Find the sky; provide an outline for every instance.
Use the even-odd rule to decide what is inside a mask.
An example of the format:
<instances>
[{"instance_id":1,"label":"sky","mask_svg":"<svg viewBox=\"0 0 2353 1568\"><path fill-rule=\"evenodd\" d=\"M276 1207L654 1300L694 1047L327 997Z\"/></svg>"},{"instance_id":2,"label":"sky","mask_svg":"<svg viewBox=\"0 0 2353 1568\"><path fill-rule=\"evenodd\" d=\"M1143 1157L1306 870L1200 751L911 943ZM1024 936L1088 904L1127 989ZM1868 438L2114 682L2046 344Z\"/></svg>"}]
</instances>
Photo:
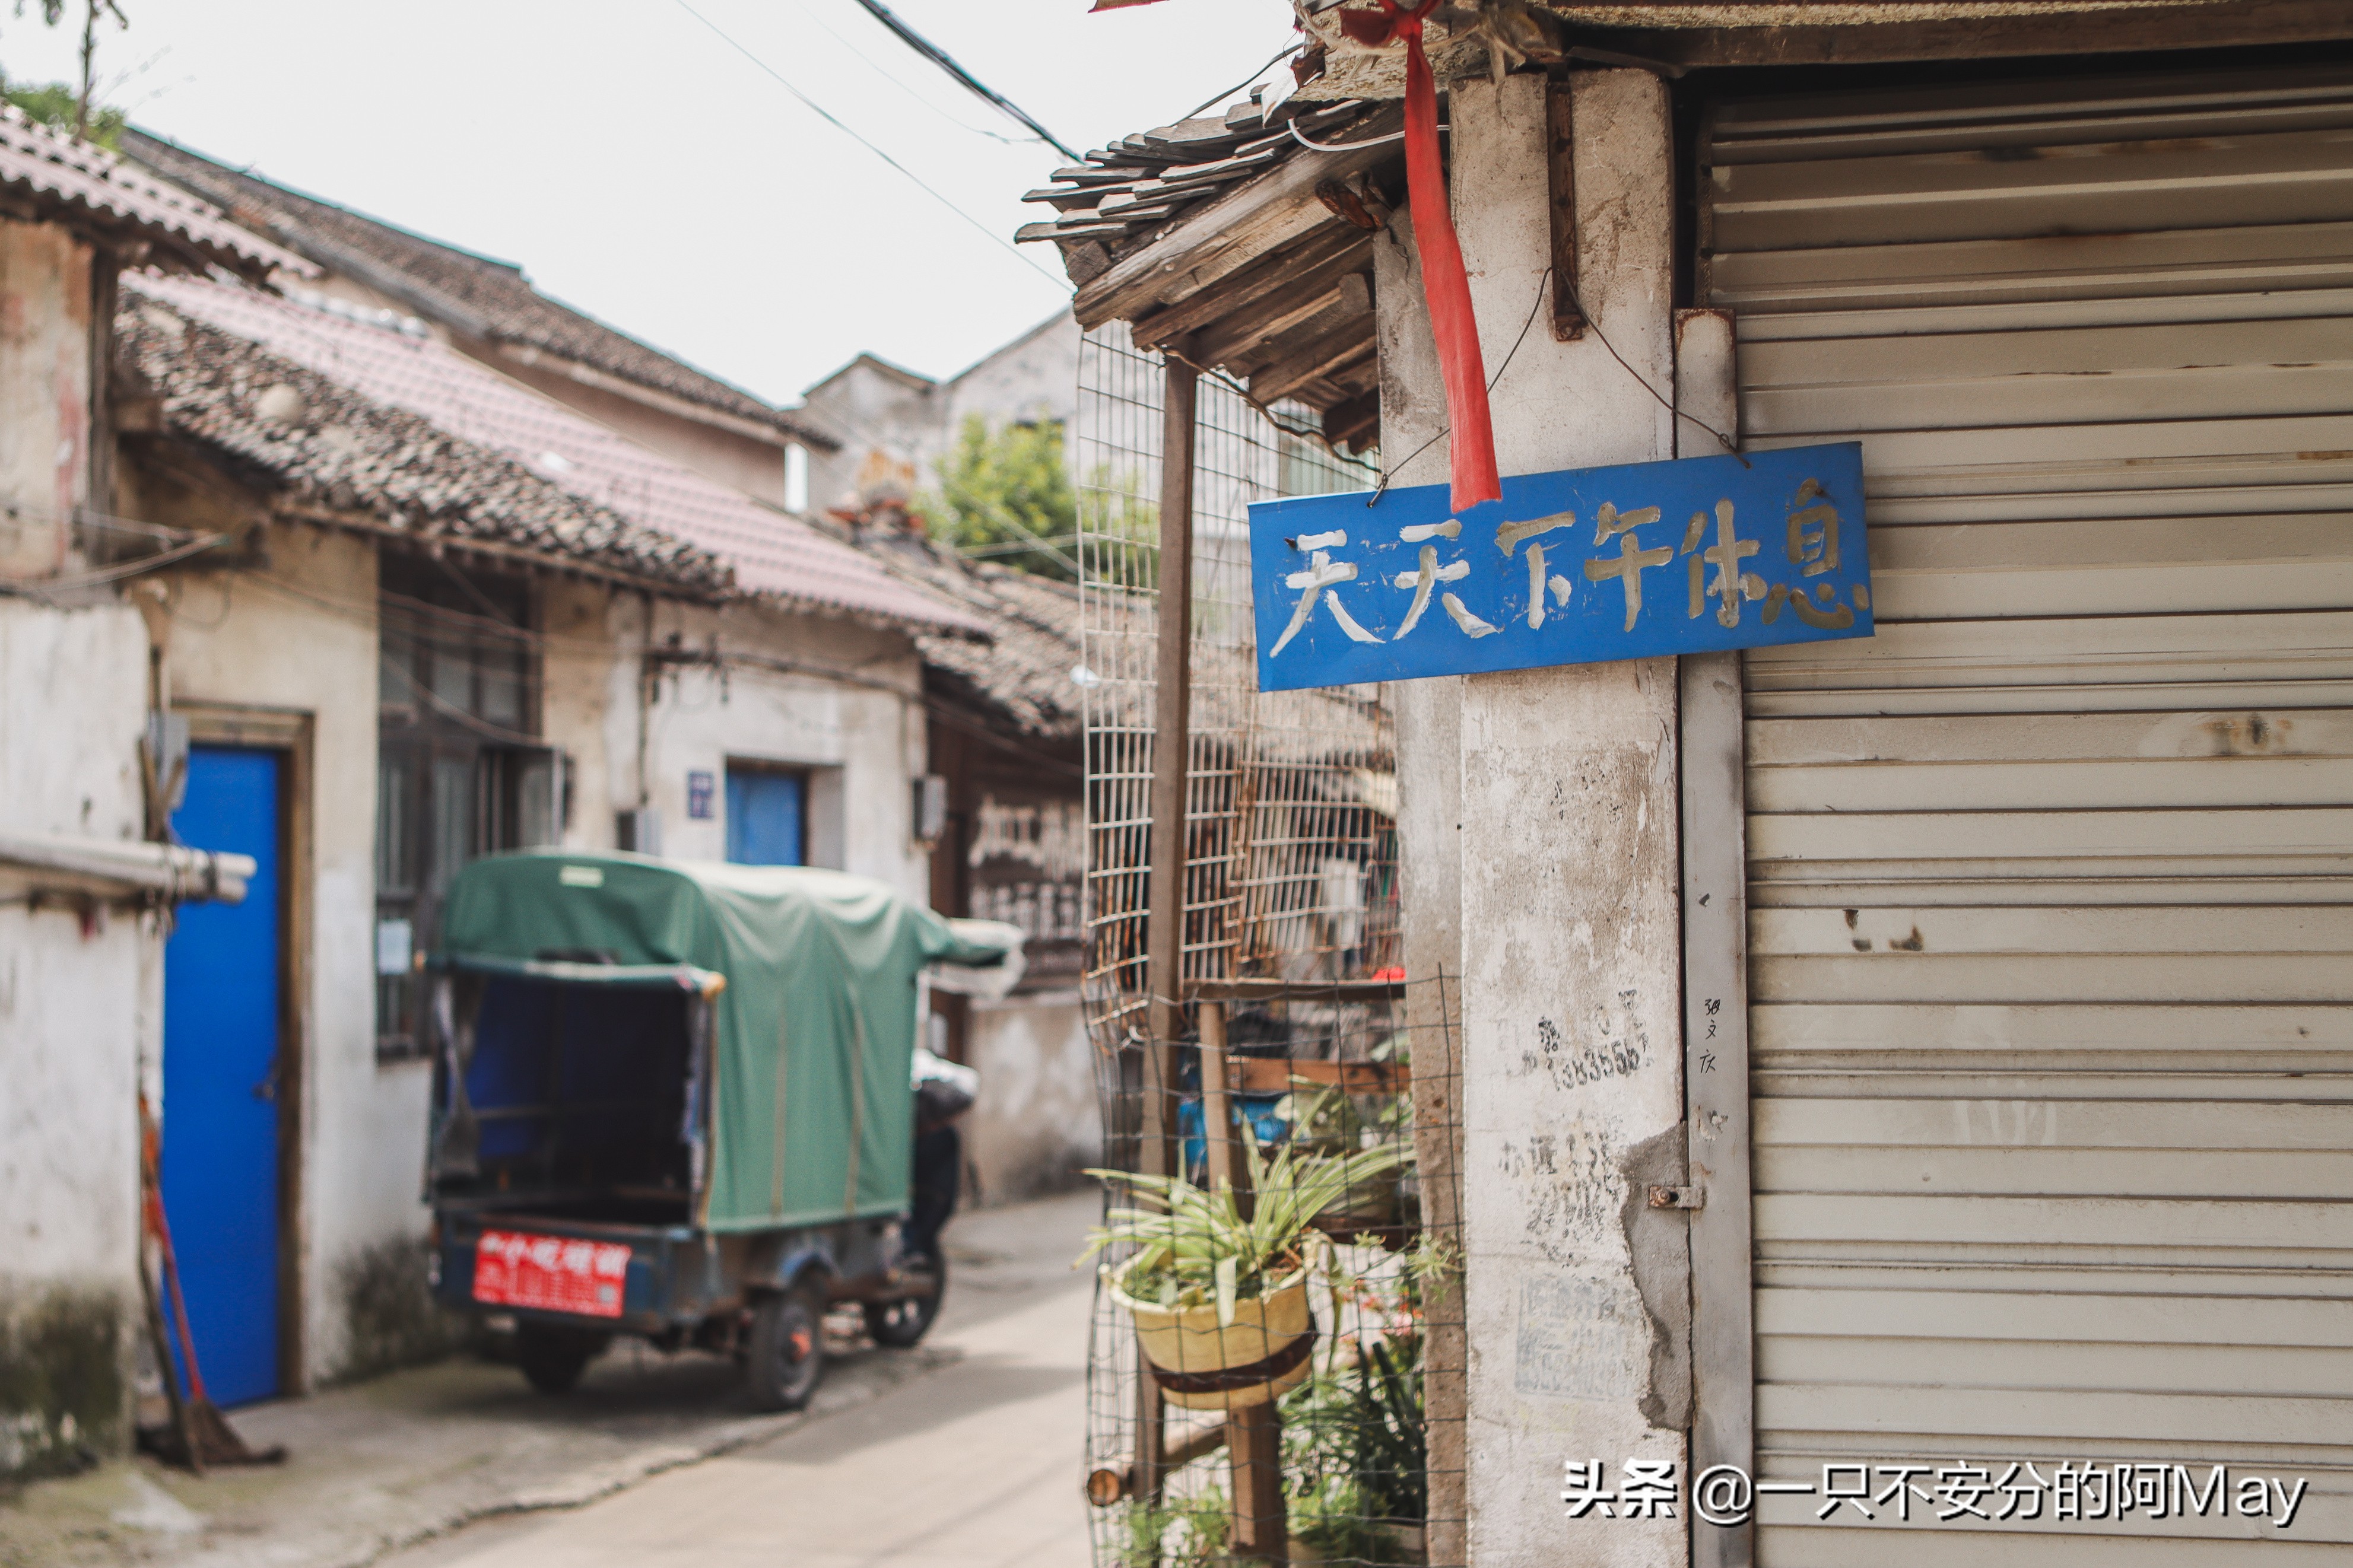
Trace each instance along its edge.
<instances>
[{"instance_id":1,"label":"sky","mask_svg":"<svg viewBox=\"0 0 2353 1568\"><path fill-rule=\"evenodd\" d=\"M951 374L1060 310L1070 294L1052 245L1008 248L1014 230L1053 211L1018 200L1065 161L888 34L850 0L120 0L131 26L100 31L99 91L143 128L211 157L448 243L521 264L541 290L773 402L787 403L862 350L929 375ZM1091 16L1087 0L891 0L894 12L1081 152L1178 117L1258 68L1295 37L1282 0L1175 0ZM0 5L0 67L12 83L79 79L77 26L48 29ZM963 216L797 100L779 76L911 170Z\"/></svg>"}]
</instances>

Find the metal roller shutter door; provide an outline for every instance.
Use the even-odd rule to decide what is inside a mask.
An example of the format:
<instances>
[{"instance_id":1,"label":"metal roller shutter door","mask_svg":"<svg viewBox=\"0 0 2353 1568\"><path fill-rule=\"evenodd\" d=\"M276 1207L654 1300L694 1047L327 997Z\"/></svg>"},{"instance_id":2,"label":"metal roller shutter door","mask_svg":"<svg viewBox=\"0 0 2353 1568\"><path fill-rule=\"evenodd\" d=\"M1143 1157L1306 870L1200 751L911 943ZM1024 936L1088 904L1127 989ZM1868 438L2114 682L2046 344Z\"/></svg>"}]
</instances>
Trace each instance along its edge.
<instances>
[{"instance_id":1,"label":"metal roller shutter door","mask_svg":"<svg viewBox=\"0 0 2353 1568\"><path fill-rule=\"evenodd\" d=\"M1816 1521L1817 1499L1768 1499L1757 1538L1762 1565L2177 1565L2353 1560L2353 71L2336 68L2241 76L2076 81L1727 102L1713 111L1702 157L1705 293L1736 313L1742 434L1752 447L1862 437L1880 627L1874 640L1754 652L1746 660L1758 1457L1767 1475L1819 1481L1824 1461L2174 1463L2311 1479L2295 1526L2151 1519L1969 1527L1913 1501L1913 1523Z\"/></svg>"}]
</instances>

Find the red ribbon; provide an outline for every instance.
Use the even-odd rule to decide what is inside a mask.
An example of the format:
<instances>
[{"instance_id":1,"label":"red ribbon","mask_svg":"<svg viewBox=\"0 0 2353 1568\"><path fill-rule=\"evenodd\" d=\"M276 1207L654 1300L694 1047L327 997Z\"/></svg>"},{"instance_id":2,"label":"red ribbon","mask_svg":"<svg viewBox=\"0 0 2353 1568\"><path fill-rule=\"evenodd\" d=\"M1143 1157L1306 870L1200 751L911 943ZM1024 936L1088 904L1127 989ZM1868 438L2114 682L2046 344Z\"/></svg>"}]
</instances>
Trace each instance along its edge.
<instances>
[{"instance_id":1,"label":"red ribbon","mask_svg":"<svg viewBox=\"0 0 2353 1568\"><path fill-rule=\"evenodd\" d=\"M1422 41L1422 23L1438 0L1404 9L1394 0L1379 0L1386 16L1343 11L1341 26L1352 39L1377 47L1401 37L1407 45L1404 143L1412 219L1425 284L1425 293L1446 393L1451 430L1451 509L1458 512L1501 497L1483 363L1465 267L1451 213L1438 137L1435 85Z\"/></svg>"}]
</instances>

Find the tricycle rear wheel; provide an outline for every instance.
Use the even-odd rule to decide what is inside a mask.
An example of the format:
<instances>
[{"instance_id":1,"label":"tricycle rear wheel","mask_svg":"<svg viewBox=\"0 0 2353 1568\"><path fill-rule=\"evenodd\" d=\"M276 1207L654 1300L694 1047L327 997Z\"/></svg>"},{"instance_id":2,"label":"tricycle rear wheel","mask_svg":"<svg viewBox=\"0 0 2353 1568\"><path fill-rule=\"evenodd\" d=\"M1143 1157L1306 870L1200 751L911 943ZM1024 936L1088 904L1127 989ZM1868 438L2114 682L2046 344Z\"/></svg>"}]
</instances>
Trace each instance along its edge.
<instances>
[{"instance_id":1,"label":"tricycle rear wheel","mask_svg":"<svg viewBox=\"0 0 2353 1568\"><path fill-rule=\"evenodd\" d=\"M578 1384L586 1365L607 1347L610 1336L543 1323L527 1322L518 1324L515 1332L515 1360L532 1386L543 1394L559 1395L568 1393Z\"/></svg>"},{"instance_id":2,"label":"tricycle rear wheel","mask_svg":"<svg viewBox=\"0 0 2353 1568\"><path fill-rule=\"evenodd\" d=\"M805 1405L814 1392L824 1368L823 1321L827 1304L820 1278L806 1273L786 1290L762 1299L754 1310L748 1357L749 1391L754 1406L764 1411L795 1411Z\"/></svg>"},{"instance_id":3,"label":"tricycle rear wheel","mask_svg":"<svg viewBox=\"0 0 2353 1568\"><path fill-rule=\"evenodd\" d=\"M876 1344L890 1348L912 1348L923 1338L935 1321L944 1299L948 1276L944 1254L920 1259L934 1278L931 1290L921 1296L864 1303L863 1311L868 1333Z\"/></svg>"}]
</instances>

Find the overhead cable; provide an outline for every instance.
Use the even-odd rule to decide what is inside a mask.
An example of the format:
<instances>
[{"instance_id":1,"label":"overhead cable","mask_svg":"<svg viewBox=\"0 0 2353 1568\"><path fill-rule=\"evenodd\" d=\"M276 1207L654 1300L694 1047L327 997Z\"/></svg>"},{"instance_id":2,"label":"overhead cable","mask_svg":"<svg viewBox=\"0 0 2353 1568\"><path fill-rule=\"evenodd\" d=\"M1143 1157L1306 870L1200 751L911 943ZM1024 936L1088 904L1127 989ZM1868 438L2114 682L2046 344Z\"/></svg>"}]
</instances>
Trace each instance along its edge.
<instances>
[{"instance_id":1,"label":"overhead cable","mask_svg":"<svg viewBox=\"0 0 2353 1568\"><path fill-rule=\"evenodd\" d=\"M783 75L684 0L675 0L681 8L784 88L807 109L859 143L934 199L1066 294L1070 287L1066 279L1056 276L982 221L968 213L891 155L814 100Z\"/></svg>"},{"instance_id":2,"label":"overhead cable","mask_svg":"<svg viewBox=\"0 0 2353 1568\"><path fill-rule=\"evenodd\" d=\"M1082 154L1060 140L1026 111L975 78L949 55L912 28L878 0L856 0L860 6L914 51L940 68L955 81L1029 130L1075 164L1082 161Z\"/></svg>"}]
</instances>

